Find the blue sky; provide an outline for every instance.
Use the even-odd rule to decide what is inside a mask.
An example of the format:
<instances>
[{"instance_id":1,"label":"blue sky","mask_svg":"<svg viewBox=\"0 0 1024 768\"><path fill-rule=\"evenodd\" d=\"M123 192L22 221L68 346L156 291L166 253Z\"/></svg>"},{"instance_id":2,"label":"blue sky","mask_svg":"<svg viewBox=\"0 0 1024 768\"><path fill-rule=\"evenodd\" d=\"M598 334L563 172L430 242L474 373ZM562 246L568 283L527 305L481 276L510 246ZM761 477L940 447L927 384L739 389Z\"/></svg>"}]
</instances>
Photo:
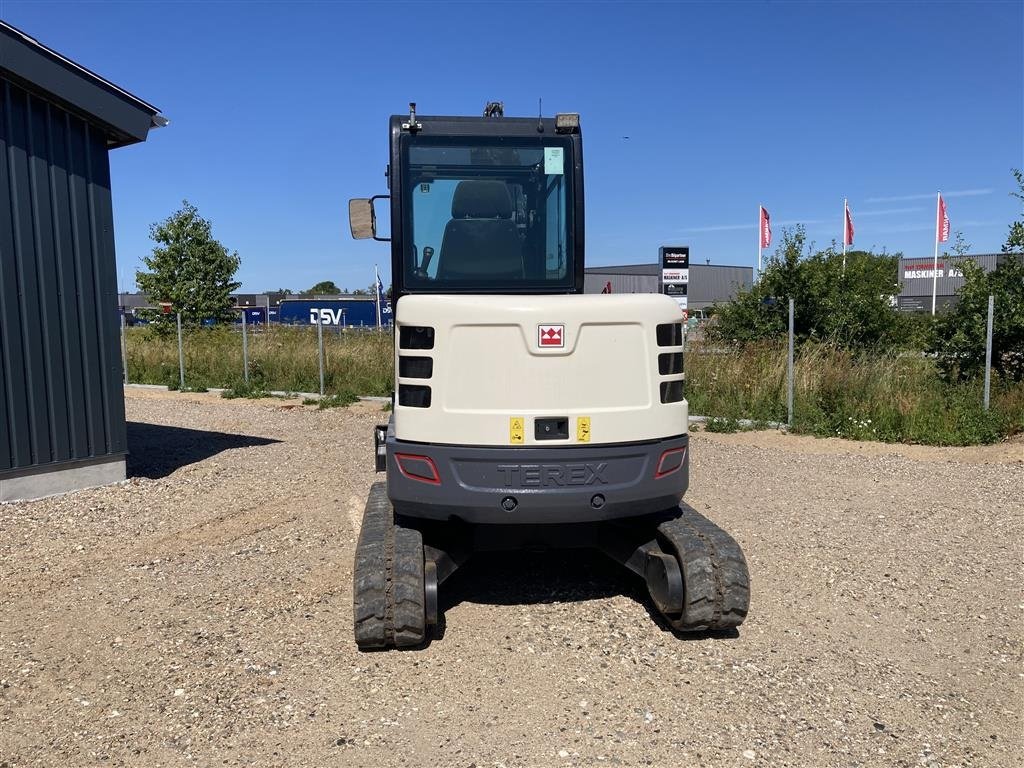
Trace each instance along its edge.
<instances>
[{"instance_id":1,"label":"blue sky","mask_svg":"<svg viewBox=\"0 0 1024 768\"><path fill-rule=\"evenodd\" d=\"M150 134L149 142L111 153L119 276L129 287L140 257L149 251L148 228L188 198L213 222L215 235L242 257L243 289L305 288L325 278L350 288L368 286L378 262L387 282L389 255L386 244L351 241L346 223L346 199L384 192L388 116L416 100L422 114L478 114L487 100L504 100L507 115L533 115L542 96L545 114L578 110L582 115L586 161L587 260L590 265L654 261L659 246L690 244L692 259L735 264L756 263L756 208L762 201L772 214L776 240L784 223L805 222L810 240L822 247L840 237L842 198L849 197L857 229L856 245L926 257L933 250L935 190L944 190L954 231L961 230L975 253L998 250L1021 205L1011 196L1011 167L1024 166L1024 2L922 3L456 3L28 2L0 0L1 18L157 106L172 123Z\"/></svg>"}]
</instances>

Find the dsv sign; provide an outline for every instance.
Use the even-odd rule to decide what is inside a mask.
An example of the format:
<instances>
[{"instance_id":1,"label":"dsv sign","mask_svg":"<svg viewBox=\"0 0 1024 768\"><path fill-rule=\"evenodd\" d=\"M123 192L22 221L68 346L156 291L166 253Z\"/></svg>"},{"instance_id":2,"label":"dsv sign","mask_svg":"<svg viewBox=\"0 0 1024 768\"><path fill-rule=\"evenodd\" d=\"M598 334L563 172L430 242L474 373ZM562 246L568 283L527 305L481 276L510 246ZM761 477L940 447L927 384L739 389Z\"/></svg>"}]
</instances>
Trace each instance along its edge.
<instances>
[{"instance_id":1,"label":"dsv sign","mask_svg":"<svg viewBox=\"0 0 1024 768\"><path fill-rule=\"evenodd\" d=\"M331 325L342 325L345 317L345 310L342 308L335 309L325 308L311 308L309 311L309 320L310 324Z\"/></svg>"}]
</instances>

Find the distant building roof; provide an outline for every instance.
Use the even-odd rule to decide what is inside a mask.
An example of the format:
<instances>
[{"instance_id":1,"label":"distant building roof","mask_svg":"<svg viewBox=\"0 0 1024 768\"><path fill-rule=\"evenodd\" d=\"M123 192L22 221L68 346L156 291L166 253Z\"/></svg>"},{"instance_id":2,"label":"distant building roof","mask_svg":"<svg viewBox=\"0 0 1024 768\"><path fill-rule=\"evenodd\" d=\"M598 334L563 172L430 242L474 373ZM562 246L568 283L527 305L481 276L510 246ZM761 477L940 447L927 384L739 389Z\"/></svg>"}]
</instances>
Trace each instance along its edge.
<instances>
[{"instance_id":1,"label":"distant building roof","mask_svg":"<svg viewBox=\"0 0 1024 768\"><path fill-rule=\"evenodd\" d=\"M659 276L661 267L657 262L648 264L637 264L602 266L592 266L585 269L586 274L610 274ZM701 268L753 269L752 267L740 265L730 265L699 263L691 261L690 268Z\"/></svg>"}]
</instances>

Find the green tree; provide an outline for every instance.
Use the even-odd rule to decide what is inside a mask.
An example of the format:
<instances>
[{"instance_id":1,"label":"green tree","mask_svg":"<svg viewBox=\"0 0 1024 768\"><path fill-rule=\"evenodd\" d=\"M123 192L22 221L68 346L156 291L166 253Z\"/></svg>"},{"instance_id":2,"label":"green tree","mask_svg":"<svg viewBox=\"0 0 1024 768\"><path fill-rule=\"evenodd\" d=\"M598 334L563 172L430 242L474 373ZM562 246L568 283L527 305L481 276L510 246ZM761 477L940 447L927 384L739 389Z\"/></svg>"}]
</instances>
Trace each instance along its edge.
<instances>
[{"instance_id":1,"label":"green tree","mask_svg":"<svg viewBox=\"0 0 1024 768\"><path fill-rule=\"evenodd\" d=\"M992 365L1000 375L1015 381L1024 380L1024 254L1024 210L1019 219L1010 224L1007 240L1001 248L1006 255L994 271L988 273L968 259L958 264L965 275L965 283L958 292L958 302L954 309L938 318L935 327L935 340L930 350L937 354L938 364L945 378L952 380L968 379L984 371L987 324L988 296L994 296ZM1024 201L1024 173L1014 169L1013 174L1019 190L1010 194Z\"/></svg>"},{"instance_id":2,"label":"green tree","mask_svg":"<svg viewBox=\"0 0 1024 768\"><path fill-rule=\"evenodd\" d=\"M335 295L344 292L331 280L327 280L319 282L307 290L302 293L305 295Z\"/></svg>"},{"instance_id":3,"label":"green tree","mask_svg":"<svg viewBox=\"0 0 1024 768\"><path fill-rule=\"evenodd\" d=\"M200 216L195 206L185 200L181 208L163 221L150 225L150 237L156 244L151 255L142 259L147 271L136 271L136 284L152 301L172 303L173 314L157 316L157 326L166 330L174 325L174 313L181 312L183 323L198 324L205 320L228 321L233 319L231 294L240 287L240 283L232 280L241 262L237 253L229 251L213 237L211 223Z\"/></svg>"},{"instance_id":4,"label":"green tree","mask_svg":"<svg viewBox=\"0 0 1024 768\"><path fill-rule=\"evenodd\" d=\"M945 378L955 381L970 379L984 371L988 302L990 294L994 299L992 366L1003 376L1016 381L1024 380L1024 257L1009 255L994 271L987 273L978 265L968 260L960 264L966 281L958 292L958 302L952 310L937 317L935 325L935 339L930 351L936 353L939 367Z\"/></svg>"},{"instance_id":5,"label":"green tree","mask_svg":"<svg viewBox=\"0 0 1024 768\"><path fill-rule=\"evenodd\" d=\"M1009 229L1007 240L1002 249L1006 253L1017 253L1024 252L1024 206L1022 206L1021 216L1018 220L1011 223ZM1018 191L1009 193L1024 202L1024 173L1017 168L1012 171L1018 186Z\"/></svg>"},{"instance_id":6,"label":"green tree","mask_svg":"<svg viewBox=\"0 0 1024 768\"><path fill-rule=\"evenodd\" d=\"M832 247L812 254L807 247L804 229L798 226L795 230L784 230L779 247L770 260L759 282L748 290L741 291L732 303L714 307L717 321L709 327L709 334L719 340L744 342L779 336L788 332L788 299L794 299L794 331L799 338L829 342L845 346L863 346L892 342L899 334L899 321L892 309L892 300L897 292L897 267L899 255L877 254L865 251L849 251L845 258Z\"/></svg>"}]
</instances>

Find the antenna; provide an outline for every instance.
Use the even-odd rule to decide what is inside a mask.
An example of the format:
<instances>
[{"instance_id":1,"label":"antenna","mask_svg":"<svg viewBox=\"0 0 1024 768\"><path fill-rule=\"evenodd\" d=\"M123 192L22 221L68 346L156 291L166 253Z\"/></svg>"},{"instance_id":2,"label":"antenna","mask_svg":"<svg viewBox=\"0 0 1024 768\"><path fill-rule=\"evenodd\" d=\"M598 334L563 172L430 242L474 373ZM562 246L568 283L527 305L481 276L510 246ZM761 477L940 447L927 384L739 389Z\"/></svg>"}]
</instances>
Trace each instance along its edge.
<instances>
[{"instance_id":1,"label":"antenna","mask_svg":"<svg viewBox=\"0 0 1024 768\"><path fill-rule=\"evenodd\" d=\"M538 122L537 129L538 133L543 133L544 129L542 119L542 99L540 96L538 99Z\"/></svg>"}]
</instances>

